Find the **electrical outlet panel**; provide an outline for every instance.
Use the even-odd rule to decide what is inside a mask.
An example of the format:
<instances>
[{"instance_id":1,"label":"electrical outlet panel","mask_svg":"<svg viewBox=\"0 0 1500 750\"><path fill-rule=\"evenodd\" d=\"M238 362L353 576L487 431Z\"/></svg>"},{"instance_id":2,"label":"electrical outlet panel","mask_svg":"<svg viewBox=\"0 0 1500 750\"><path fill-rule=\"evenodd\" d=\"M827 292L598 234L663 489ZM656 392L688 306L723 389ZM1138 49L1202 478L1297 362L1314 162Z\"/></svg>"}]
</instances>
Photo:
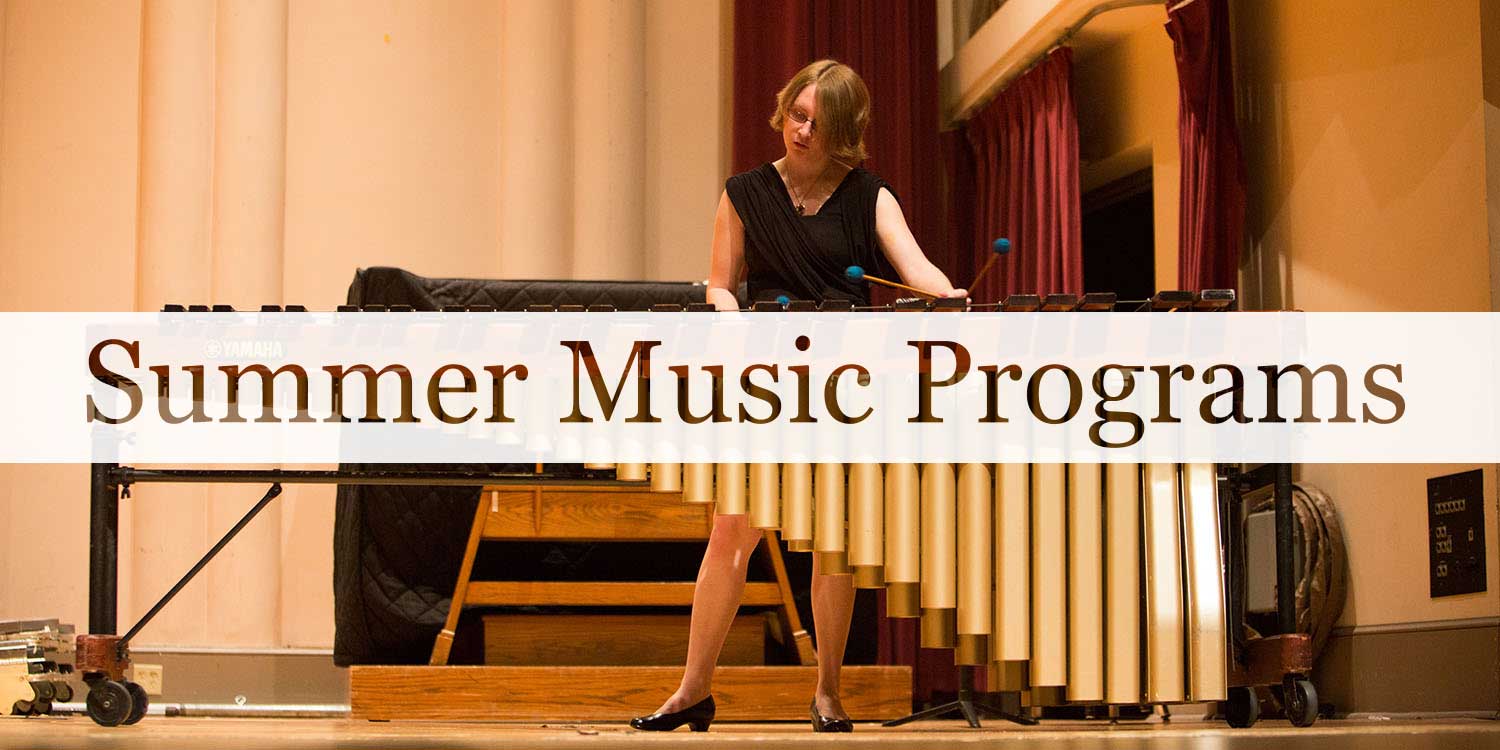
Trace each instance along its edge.
<instances>
[{"instance_id":1,"label":"electrical outlet panel","mask_svg":"<svg viewBox=\"0 0 1500 750\"><path fill-rule=\"evenodd\" d=\"M133 680L137 683L151 696L158 696L162 695L163 673L162 665L142 664L138 663L133 665Z\"/></svg>"},{"instance_id":2,"label":"electrical outlet panel","mask_svg":"<svg viewBox=\"0 0 1500 750\"><path fill-rule=\"evenodd\" d=\"M1434 598L1486 591L1485 523L1482 469L1428 479L1428 498L1430 578L1430 596Z\"/></svg>"}]
</instances>

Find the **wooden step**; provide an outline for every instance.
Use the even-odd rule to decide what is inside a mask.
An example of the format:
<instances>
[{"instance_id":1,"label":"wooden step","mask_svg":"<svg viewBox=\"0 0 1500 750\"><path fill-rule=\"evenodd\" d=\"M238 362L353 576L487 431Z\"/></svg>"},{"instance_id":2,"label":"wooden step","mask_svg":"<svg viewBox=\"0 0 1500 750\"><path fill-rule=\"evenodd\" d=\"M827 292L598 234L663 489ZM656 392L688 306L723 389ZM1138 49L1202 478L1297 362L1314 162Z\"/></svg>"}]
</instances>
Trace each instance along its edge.
<instances>
[{"instance_id":1,"label":"wooden step","mask_svg":"<svg viewBox=\"0 0 1500 750\"><path fill-rule=\"evenodd\" d=\"M581 582L559 581L470 581L465 606L691 606L695 582ZM777 584L770 582L746 583L742 606L778 606L783 602Z\"/></svg>"},{"instance_id":2,"label":"wooden step","mask_svg":"<svg viewBox=\"0 0 1500 750\"><path fill-rule=\"evenodd\" d=\"M686 614L490 614L482 617L484 636L484 664L492 666L680 665L685 661L690 617ZM752 666L765 664L766 613L755 615L742 615L734 619L719 658L720 665Z\"/></svg>"},{"instance_id":3,"label":"wooden step","mask_svg":"<svg viewBox=\"0 0 1500 750\"><path fill-rule=\"evenodd\" d=\"M481 502L489 503L483 533L485 539L620 540L647 540L692 541L707 539L712 525L711 505L684 503L680 493L653 493L646 489L627 485L575 486L543 486L525 489L487 488Z\"/></svg>"},{"instance_id":4,"label":"wooden step","mask_svg":"<svg viewBox=\"0 0 1500 750\"><path fill-rule=\"evenodd\" d=\"M681 666L593 667L409 666L356 666L349 668L351 717L366 720L480 720L530 722L623 722L656 709L675 689L683 672ZM805 721L816 682L816 667L790 666L750 667L725 666L715 670L714 689L718 721ZM888 720L908 714L911 708L911 668L904 666L845 666L842 673L842 703L856 720Z\"/></svg>"}]
</instances>

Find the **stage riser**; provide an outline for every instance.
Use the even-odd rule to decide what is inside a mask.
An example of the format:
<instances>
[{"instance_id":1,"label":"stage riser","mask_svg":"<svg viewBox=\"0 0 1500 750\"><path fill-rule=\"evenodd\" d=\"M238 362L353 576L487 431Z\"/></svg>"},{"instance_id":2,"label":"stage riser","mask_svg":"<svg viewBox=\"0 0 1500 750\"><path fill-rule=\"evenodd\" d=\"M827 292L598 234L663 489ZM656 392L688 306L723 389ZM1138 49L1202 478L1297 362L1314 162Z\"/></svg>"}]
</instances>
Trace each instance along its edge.
<instances>
[{"instance_id":1,"label":"stage riser","mask_svg":"<svg viewBox=\"0 0 1500 750\"><path fill-rule=\"evenodd\" d=\"M682 674L682 667L502 667L358 666L350 668L351 717L368 720L478 720L544 722L563 721L622 722L655 709L676 689ZM713 690L721 721L805 721L816 682L816 667L780 666L772 667L720 667L715 673ZM909 667L845 666L842 673L843 706L858 720L892 719L907 714L911 707L911 671Z\"/></svg>"},{"instance_id":2,"label":"stage riser","mask_svg":"<svg viewBox=\"0 0 1500 750\"><path fill-rule=\"evenodd\" d=\"M689 615L515 614L498 614L483 616L485 664L491 666L649 666L681 665L685 661L689 631ZM760 666L765 664L766 623L764 614L740 616L733 621L718 663L727 666Z\"/></svg>"}]
</instances>

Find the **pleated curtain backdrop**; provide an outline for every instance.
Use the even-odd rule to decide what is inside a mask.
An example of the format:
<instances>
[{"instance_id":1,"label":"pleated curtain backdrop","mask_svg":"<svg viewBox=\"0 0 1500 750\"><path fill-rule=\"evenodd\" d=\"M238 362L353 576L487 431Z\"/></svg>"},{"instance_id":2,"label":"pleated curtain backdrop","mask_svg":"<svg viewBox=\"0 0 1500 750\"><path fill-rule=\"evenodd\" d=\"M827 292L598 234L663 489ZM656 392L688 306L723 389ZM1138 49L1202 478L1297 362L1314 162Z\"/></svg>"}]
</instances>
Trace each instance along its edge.
<instances>
[{"instance_id":1,"label":"pleated curtain backdrop","mask_svg":"<svg viewBox=\"0 0 1500 750\"><path fill-rule=\"evenodd\" d=\"M889 182L901 201L909 226L928 257L950 274L956 270L957 253L942 243L936 33L936 13L932 0L759 0L735 3L734 40L732 166L736 174L784 155L780 134L768 126L778 91L795 72L815 60L831 57L852 67L865 81L871 93L872 113L865 144L870 157L863 166Z\"/></svg>"},{"instance_id":2,"label":"pleated curtain backdrop","mask_svg":"<svg viewBox=\"0 0 1500 750\"><path fill-rule=\"evenodd\" d=\"M941 240L944 246L954 248L955 268L949 275L956 286L965 287L971 283L977 270L973 262L973 249L976 245L978 233L975 225L976 197L976 181L973 155L964 127L958 127L943 132L940 137L940 145L942 165L941 214L944 220L942 228L945 233Z\"/></svg>"},{"instance_id":3,"label":"pleated curtain backdrop","mask_svg":"<svg viewBox=\"0 0 1500 750\"><path fill-rule=\"evenodd\" d=\"M1179 236L1179 288L1197 291L1209 288L1236 288L1246 209L1246 175L1236 123L1227 0L1196 0L1170 9L1166 29L1173 41L1179 84L1179 134L1181 161Z\"/></svg>"},{"instance_id":4,"label":"pleated curtain backdrop","mask_svg":"<svg viewBox=\"0 0 1500 750\"><path fill-rule=\"evenodd\" d=\"M972 240L966 257L971 270L962 278L971 278L990 256L994 238L1009 238L1012 249L970 295L977 302L993 302L1015 293L1083 293L1078 124L1071 86L1072 50L1063 46L1011 84L964 127L971 150L974 200Z\"/></svg>"}]
</instances>

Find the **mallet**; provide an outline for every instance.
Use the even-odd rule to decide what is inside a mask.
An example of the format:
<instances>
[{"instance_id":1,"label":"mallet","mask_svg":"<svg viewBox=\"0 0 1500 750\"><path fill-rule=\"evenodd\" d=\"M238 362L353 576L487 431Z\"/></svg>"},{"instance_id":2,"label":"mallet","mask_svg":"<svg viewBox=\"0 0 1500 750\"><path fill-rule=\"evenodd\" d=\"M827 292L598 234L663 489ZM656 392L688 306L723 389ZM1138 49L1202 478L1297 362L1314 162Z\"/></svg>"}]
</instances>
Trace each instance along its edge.
<instances>
[{"instance_id":1,"label":"mallet","mask_svg":"<svg viewBox=\"0 0 1500 750\"><path fill-rule=\"evenodd\" d=\"M856 265L846 268L846 276L853 281L864 281L881 285L930 298L939 298L943 295L934 293L892 281L866 274L861 266Z\"/></svg>"},{"instance_id":2,"label":"mallet","mask_svg":"<svg viewBox=\"0 0 1500 750\"><path fill-rule=\"evenodd\" d=\"M992 253L976 275L969 288L971 291L976 290L981 281L994 264L997 258L1010 252L1011 248L1011 242L1006 238L996 238L992 244Z\"/></svg>"}]
</instances>

